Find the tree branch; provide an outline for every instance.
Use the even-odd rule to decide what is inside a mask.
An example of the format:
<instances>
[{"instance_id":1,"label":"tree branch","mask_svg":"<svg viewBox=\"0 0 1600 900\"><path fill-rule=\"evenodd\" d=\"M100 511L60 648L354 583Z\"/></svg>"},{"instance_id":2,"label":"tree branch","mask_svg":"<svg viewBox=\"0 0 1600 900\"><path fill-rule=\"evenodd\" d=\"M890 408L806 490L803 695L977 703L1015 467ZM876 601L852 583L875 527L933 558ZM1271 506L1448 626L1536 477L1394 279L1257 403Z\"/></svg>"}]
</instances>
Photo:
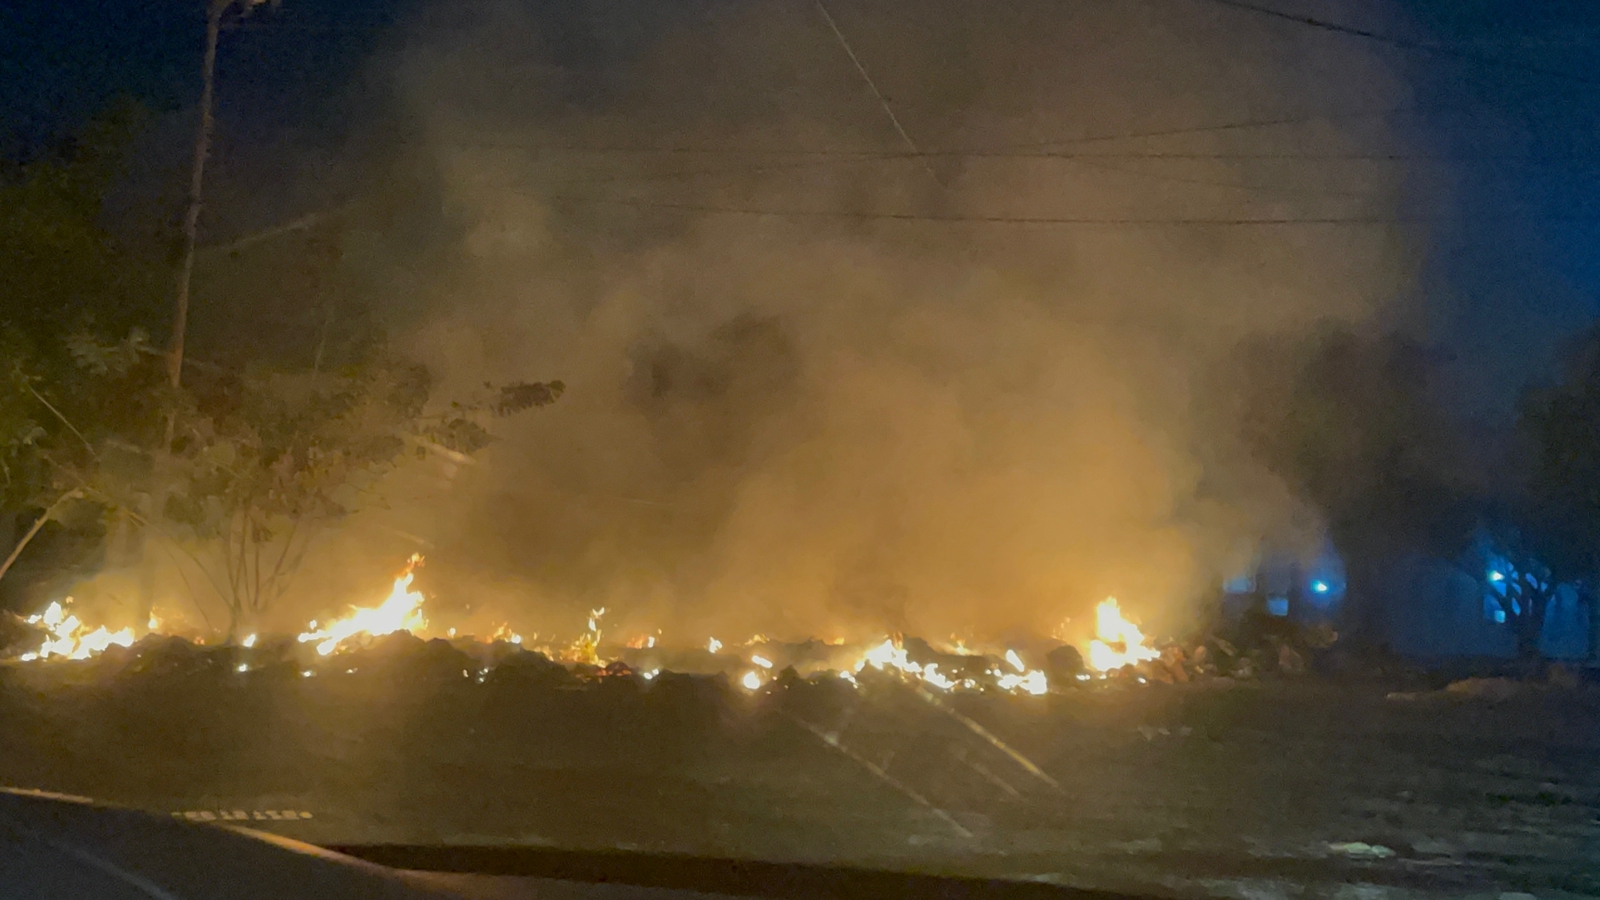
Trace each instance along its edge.
<instances>
[{"instance_id":1,"label":"tree branch","mask_svg":"<svg viewBox=\"0 0 1600 900\"><path fill-rule=\"evenodd\" d=\"M30 384L24 383L24 385L31 394L52 413L75 435L81 440L92 458L98 459L98 455L90 442L79 429L52 404Z\"/></svg>"},{"instance_id":2,"label":"tree branch","mask_svg":"<svg viewBox=\"0 0 1600 900\"><path fill-rule=\"evenodd\" d=\"M23 550L38 533L56 510L63 504L81 494L80 488L73 488L62 495L55 501L38 517L30 528L17 543L0 566L0 579L2 579L19 557Z\"/></svg>"}]
</instances>

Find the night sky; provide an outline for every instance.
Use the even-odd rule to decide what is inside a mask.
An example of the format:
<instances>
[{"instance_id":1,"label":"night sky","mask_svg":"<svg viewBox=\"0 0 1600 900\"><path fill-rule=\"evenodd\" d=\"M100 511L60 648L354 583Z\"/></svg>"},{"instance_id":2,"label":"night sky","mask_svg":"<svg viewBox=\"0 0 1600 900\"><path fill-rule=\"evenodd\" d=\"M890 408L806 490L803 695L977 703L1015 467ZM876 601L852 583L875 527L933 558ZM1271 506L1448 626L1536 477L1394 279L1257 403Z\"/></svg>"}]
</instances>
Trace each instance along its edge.
<instances>
[{"instance_id":1,"label":"night sky","mask_svg":"<svg viewBox=\"0 0 1600 900\"><path fill-rule=\"evenodd\" d=\"M1449 393L1468 416L1507 412L1520 385L1547 364L1560 339L1600 315L1600 36L1600 8L1585 0L1398 0L1337 3L1320 0L1262 0L1261 5L1443 49L1387 48L1415 94L1415 109L1390 123L1436 159L1418 165L1445 169L1418 177L1402 215L1442 219L1433 226L1418 298L1406 298L1410 324L1455 357ZM450 27L437 10L414 0L286 0L277 8L263 8L224 38L219 59L218 196L231 198L292 172L300 186L242 212L208 211L213 241L351 194L351 168L284 160L284 148L329 159L374 130L369 110L383 108L381 80L373 77L374 57L413 28ZM13 0L0 9L0 146L10 159L27 158L65 136L118 93L133 96L161 115L144 151L158 179L180 169L187 154L187 121L196 97L203 22L199 0L104 0L94 3ZM577 0L549 0L533 4L550 23L548 53L563 67L604 72L628 41L592 32ZM1146 16L1169 4L1210 3L1206 0L1136 0ZM1254 17L1261 13L1216 2L1216 17ZM1358 36L1325 30L1327 42L1371 41ZM1281 19L1286 32L1314 27Z\"/></svg>"}]
</instances>

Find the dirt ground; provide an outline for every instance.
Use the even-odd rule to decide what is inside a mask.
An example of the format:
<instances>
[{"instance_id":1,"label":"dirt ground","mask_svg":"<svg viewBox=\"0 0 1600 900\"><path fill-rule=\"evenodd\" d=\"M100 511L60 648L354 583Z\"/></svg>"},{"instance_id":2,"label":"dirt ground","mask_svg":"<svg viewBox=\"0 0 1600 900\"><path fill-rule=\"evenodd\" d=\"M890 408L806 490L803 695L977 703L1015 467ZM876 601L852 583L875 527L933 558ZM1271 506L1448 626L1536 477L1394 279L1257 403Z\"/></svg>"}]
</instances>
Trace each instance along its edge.
<instances>
[{"instance_id":1,"label":"dirt ground","mask_svg":"<svg viewBox=\"0 0 1600 900\"><path fill-rule=\"evenodd\" d=\"M1239 897L1600 896L1600 696L1588 689L1528 688L1499 699L1426 693L1391 696L1394 685L1334 683L1313 678L1233 684L1089 687L1041 698L983 695L933 698L898 683L828 679L748 692L708 678L609 679L584 686L492 671L320 670L312 677L286 666L133 673L87 664L0 667L0 783L78 794L196 819L233 820L316 843L516 842L582 848L627 848L1037 879L1130 891Z\"/></svg>"}]
</instances>

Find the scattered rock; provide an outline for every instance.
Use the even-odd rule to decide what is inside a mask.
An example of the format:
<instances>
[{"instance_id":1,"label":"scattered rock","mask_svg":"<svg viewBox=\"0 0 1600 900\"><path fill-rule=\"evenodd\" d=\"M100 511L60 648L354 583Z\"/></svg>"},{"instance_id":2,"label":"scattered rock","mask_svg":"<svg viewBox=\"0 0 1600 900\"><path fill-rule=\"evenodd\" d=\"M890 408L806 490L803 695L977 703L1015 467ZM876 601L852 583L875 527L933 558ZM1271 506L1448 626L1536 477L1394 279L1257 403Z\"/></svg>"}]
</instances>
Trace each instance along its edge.
<instances>
[{"instance_id":1,"label":"scattered rock","mask_svg":"<svg viewBox=\"0 0 1600 900\"><path fill-rule=\"evenodd\" d=\"M1580 686L1581 681L1577 672L1567 665L1560 663L1550 665L1546 674L1546 681L1552 687L1567 690L1573 690Z\"/></svg>"},{"instance_id":2,"label":"scattered rock","mask_svg":"<svg viewBox=\"0 0 1600 900\"><path fill-rule=\"evenodd\" d=\"M1162 650L1159 662L1169 676L1171 682L1180 683L1187 683L1190 679L1190 673L1186 667L1187 657L1182 647L1175 645L1169 645Z\"/></svg>"},{"instance_id":3,"label":"scattered rock","mask_svg":"<svg viewBox=\"0 0 1600 900\"><path fill-rule=\"evenodd\" d=\"M1503 701L1513 698L1526 688L1523 684L1513 679L1497 677L1474 677L1452 682L1443 689L1451 695L1467 698L1491 701Z\"/></svg>"},{"instance_id":4,"label":"scattered rock","mask_svg":"<svg viewBox=\"0 0 1600 900\"><path fill-rule=\"evenodd\" d=\"M1052 678L1065 682L1074 678L1085 670L1084 661L1080 651L1072 645L1063 645L1050 651L1046 658L1048 673Z\"/></svg>"},{"instance_id":5,"label":"scattered rock","mask_svg":"<svg viewBox=\"0 0 1600 900\"><path fill-rule=\"evenodd\" d=\"M1323 622L1302 630L1301 637L1307 647L1318 650L1330 648L1340 637L1330 624Z\"/></svg>"},{"instance_id":6,"label":"scattered rock","mask_svg":"<svg viewBox=\"0 0 1600 900\"><path fill-rule=\"evenodd\" d=\"M1297 675L1304 674L1306 667L1304 659L1293 647L1286 643L1279 647L1277 660L1279 672L1290 675Z\"/></svg>"},{"instance_id":7,"label":"scattered rock","mask_svg":"<svg viewBox=\"0 0 1600 900\"><path fill-rule=\"evenodd\" d=\"M1194 730L1189 726L1181 726L1175 730L1164 726L1138 725L1135 730L1148 741L1152 741L1158 737L1188 737Z\"/></svg>"},{"instance_id":8,"label":"scattered rock","mask_svg":"<svg viewBox=\"0 0 1600 900\"><path fill-rule=\"evenodd\" d=\"M1349 842L1329 843L1328 848L1330 852L1358 859L1384 859L1391 858L1396 855L1396 851L1386 846L1379 844L1371 844L1360 841Z\"/></svg>"},{"instance_id":9,"label":"scattered rock","mask_svg":"<svg viewBox=\"0 0 1600 900\"><path fill-rule=\"evenodd\" d=\"M44 634L33 626L28 625L24 618L7 611L0 614L0 651L9 657L37 648Z\"/></svg>"}]
</instances>

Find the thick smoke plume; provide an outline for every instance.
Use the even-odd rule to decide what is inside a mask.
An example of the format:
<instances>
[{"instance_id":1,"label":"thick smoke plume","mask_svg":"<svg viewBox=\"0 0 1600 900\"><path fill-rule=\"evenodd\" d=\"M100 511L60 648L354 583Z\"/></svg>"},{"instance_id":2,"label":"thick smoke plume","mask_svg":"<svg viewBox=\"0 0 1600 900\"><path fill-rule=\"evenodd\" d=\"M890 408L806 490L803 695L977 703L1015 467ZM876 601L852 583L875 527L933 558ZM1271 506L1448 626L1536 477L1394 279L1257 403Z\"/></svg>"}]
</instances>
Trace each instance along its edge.
<instances>
[{"instance_id":1,"label":"thick smoke plume","mask_svg":"<svg viewBox=\"0 0 1600 900\"><path fill-rule=\"evenodd\" d=\"M424 253L371 225L364 274L390 287L394 332L458 388L497 378L562 378L570 388L559 404L506 426L503 442L447 483L410 484L382 517L428 542L427 588L530 629L577 630L584 609L607 605L611 626L692 641L706 634L839 637L889 629L980 637L1087 627L1093 603L1110 594L1157 628L1180 628L1218 577L1247 562L1260 535L1305 527L1306 513L1218 427L1230 399L1208 390L1242 339L1293 339L1326 320L1361 322L1403 295L1410 276L1407 236L1396 227L1366 224L1236 225L1229 220L1389 217L1400 185L1391 164L1286 158L1397 150L1380 112L1406 103L1404 87L1367 48L1202 3L953 3L840 0L828 9L915 145L928 155L914 158L815 5L800 2L668 4L624 1L427 9L381 68L398 98L392 192L436 192L440 213ZM352 539L380 556L395 537L375 527ZM976 217L1079 219L1078 225L966 221ZM1287 124L1217 129L1211 126L1279 119Z\"/></svg>"}]
</instances>

